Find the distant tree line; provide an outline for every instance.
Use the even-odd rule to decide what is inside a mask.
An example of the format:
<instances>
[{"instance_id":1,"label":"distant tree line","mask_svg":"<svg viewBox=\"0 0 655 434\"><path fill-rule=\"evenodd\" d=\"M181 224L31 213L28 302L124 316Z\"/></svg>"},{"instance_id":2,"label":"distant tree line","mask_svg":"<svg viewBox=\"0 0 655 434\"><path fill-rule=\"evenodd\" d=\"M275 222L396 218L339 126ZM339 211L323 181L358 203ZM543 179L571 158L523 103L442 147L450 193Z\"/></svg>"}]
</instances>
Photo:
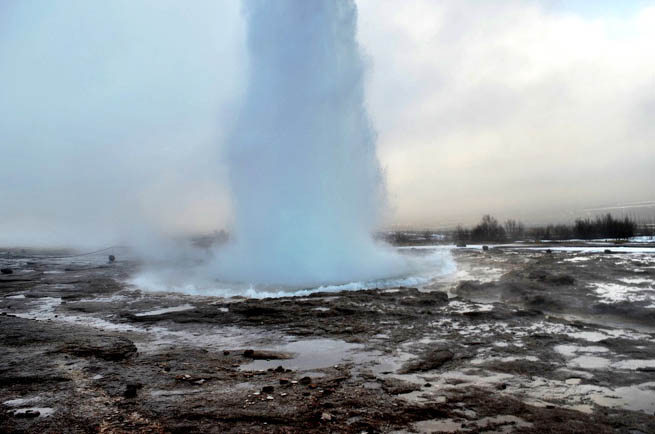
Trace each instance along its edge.
<instances>
[{"instance_id":1,"label":"distant tree line","mask_svg":"<svg viewBox=\"0 0 655 434\"><path fill-rule=\"evenodd\" d=\"M578 219L572 224L568 225L564 224L550 225L540 227L526 228L521 222L510 219L501 225L496 218L489 215L484 216L479 224L470 229L461 226L457 227L453 235L454 239L457 243L478 242L504 242L522 240L526 238L540 240L597 239L603 238L610 239L627 239L637 235L639 227L636 221L628 217L621 219L613 217L610 213L593 219ZM645 235L650 235L646 232L652 232L648 225L644 225L640 232Z\"/></svg>"}]
</instances>

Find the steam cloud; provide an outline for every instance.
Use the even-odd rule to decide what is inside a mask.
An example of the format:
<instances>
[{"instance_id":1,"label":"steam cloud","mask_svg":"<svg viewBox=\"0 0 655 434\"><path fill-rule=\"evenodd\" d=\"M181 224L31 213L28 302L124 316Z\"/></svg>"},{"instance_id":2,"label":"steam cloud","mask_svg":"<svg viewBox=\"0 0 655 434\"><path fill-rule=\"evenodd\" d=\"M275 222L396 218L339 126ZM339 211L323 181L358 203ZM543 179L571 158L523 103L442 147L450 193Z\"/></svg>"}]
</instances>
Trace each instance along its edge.
<instances>
[{"instance_id":1,"label":"steam cloud","mask_svg":"<svg viewBox=\"0 0 655 434\"><path fill-rule=\"evenodd\" d=\"M322 1L284 0L272 2L249 0L244 3L250 59L248 84L244 103L226 152L235 212L235 243L219 251L213 267L218 278L230 281L307 287L328 283L338 283L386 277L403 273L403 262L397 254L375 243L371 237L385 205L384 179L375 152L375 137L364 104L364 64L356 39L357 8L352 0Z\"/></svg>"}]
</instances>

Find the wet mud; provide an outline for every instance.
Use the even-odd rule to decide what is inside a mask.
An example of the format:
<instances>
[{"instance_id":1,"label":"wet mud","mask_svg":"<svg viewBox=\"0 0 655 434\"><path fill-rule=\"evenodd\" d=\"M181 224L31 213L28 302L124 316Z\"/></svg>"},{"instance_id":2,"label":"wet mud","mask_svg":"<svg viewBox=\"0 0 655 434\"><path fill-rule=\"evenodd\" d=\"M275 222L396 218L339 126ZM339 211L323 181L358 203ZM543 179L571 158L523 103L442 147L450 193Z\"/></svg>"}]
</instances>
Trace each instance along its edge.
<instances>
[{"instance_id":1,"label":"wet mud","mask_svg":"<svg viewBox=\"0 0 655 434\"><path fill-rule=\"evenodd\" d=\"M595 252L531 250L501 246L489 250L453 249L459 271L419 287L319 293L301 297L261 299L229 298L146 292L126 282L139 268L138 262L120 259L110 263L102 256L72 259L52 258L53 252L0 249L0 265L13 271L0 277L0 432L208 433L301 432L403 433L434 432L655 433L655 253L608 254ZM421 254L422 249L405 248L406 254Z\"/></svg>"}]
</instances>

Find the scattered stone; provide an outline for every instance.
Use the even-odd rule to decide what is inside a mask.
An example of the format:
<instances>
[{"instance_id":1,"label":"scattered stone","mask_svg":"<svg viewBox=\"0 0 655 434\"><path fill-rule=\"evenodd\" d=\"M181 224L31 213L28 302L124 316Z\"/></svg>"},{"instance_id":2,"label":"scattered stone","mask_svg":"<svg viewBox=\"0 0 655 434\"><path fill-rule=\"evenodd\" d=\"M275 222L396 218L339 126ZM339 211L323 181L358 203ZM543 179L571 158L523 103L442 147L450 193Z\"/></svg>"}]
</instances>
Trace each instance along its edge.
<instances>
[{"instance_id":1,"label":"scattered stone","mask_svg":"<svg viewBox=\"0 0 655 434\"><path fill-rule=\"evenodd\" d=\"M482 248L483 251L487 251L489 250L489 246L485 245L483 245Z\"/></svg>"},{"instance_id":2,"label":"scattered stone","mask_svg":"<svg viewBox=\"0 0 655 434\"><path fill-rule=\"evenodd\" d=\"M224 350L223 352L223 356L224 355L226 356L230 354L230 351L226 350Z\"/></svg>"},{"instance_id":3,"label":"scattered stone","mask_svg":"<svg viewBox=\"0 0 655 434\"><path fill-rule=\"evenodd\" d=\"M310 384L312 380L311 379L309 376L304 376L306 377L302 377L299 381L300 384L305 384L303 385Z\"/></svg>"},{"instance_id":4,"label":"scattered stone","mask_svg":"<svg viewBox=\"0 0 655 434\"><path fill-rule=\"evenodd\" d=\"M331 421L333 417L330 413L326 412L323 412L321 416L321 420L324 421Z\"/></svg>"},{"instance_id":5,"label":"scattered stone","mask_svg":"<svg viewBox=\"0 0 655 434\"><path fill-rule=\"evenodd\" d=\"M262 388L262 392L267 393L272 393L274 391L274 387L269 385L270 386L265 386Z\"/></svg>"},{"instance_id":6,"label":"scattered stone","mask_svg":"<svg viewBox=\"0 0 655 434\"><path fill-rule=\"evenodd\" d=\"M6 275L13 274L13 269L11 268L2 268L0 271L1 273Z\"/></svg>"},{"instance_id":7,"label":"scattered stone","mask_svg":"<svg viewBox=\"0 0 655 434\"><path fill-rule=\"evenodd\" d=\"M131 383L126 385L125 392L124 390L123 396L128 399L135 398L137 395L138 391L142 386L141 384L137 383Z\"/></svg>"},{"instance_id":8,"label":"scattered stone","mask_svg":"<svg viewBox=\"0 0 655 434\"><path fill-rule=\"evenodd\" d=\"M110 262L114 262L116 258L115 257L114 255L109 255L108 257L108 261Z\"/></svg>"},{"instance_id":9,"label":"scattered stone","mask_svg":"<svg viewBox=\"0 0 655 434\"><path fill-rule=\"evenodd\" d=\"M280 372L285 372L285 368L284 367L280 365L281 366L278 366L275 370L275 372L282 373Z\"/></svg>"},{"instance_id":10,"label":"scattered stone","mask_svg":"<svg viewBox=\"0 0 655 434\"><path fill-rule=\"evenodd\" d=\"M268 400L274 400L274 397L270 395L269 395L265 398Z\"/></svg>"},{"instance_id":11,"label":"scattered stone","mask_svg":"<svg viewBox=\"0 0 655 434\"><path fill-rule=\"evenodd\" d=\"M279 381L280 385L285 385L289 383L289 379L285 378L280 378Z\"/></svg>"}]
</instances>

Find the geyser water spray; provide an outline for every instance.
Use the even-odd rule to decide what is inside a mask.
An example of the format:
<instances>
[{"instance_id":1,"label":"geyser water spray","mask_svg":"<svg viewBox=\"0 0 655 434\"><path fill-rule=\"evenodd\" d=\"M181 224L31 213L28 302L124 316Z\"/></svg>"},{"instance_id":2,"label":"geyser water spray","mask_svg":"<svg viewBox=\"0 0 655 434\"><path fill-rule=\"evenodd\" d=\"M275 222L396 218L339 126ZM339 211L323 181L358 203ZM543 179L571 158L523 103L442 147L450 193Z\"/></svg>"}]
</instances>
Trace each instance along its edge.
<instances>
[{"instance_id":1,"label":"geyser water spray","mask_svg":"<svg viewBox=\"0 0 655 434\"><path fill-rule=\"evenodd\" d=\"M370 236L378 224L385 202L384 180L375 151L375 136L364 105L364 64L356 38L357 8L352 0L307 1L303 0L246 0L243 7L248 29L247 37L250 57L246 95L226 150L235 215L234 243L217 251L216 260L212 267L217 278L223 281L303 287L375 279L401 274L406 271L404 260L392 250L374 242Z\"/></svg>"}]
</instances>

